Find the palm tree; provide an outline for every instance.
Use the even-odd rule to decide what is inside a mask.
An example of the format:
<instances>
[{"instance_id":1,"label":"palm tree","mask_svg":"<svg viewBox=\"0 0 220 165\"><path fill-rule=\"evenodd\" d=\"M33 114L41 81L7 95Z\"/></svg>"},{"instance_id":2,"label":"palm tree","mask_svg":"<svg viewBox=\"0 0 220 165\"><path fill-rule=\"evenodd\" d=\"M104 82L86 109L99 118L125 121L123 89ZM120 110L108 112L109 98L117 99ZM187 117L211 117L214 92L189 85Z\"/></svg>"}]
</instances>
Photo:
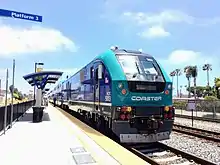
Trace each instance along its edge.
<instances>
[{"instance_id":1,"label":"palm tree","mask_svg":"<svg viewBox=\"0 0 220 165\"><path fill-rule=\"evenodd\" d=\"M202 71L207 71L207 85L209 88L209 71L212 71L212 65L207 63L208 64L204 64L202 69L204 70Z\"/></svg>"},{"instance_id":2,"label":"palm tree","mask_svg":"<svg viewBox=\"0 0 220 165\"><path fill-rule=\"evenodd\" d=\"M176 77L176 73L177 72L174 71L170 72L170 76L172 77L172 93L173 95L174 88L173 83L175 75Z\"/></svg>"},{"instance_id":3,"label":"palm tree","mask_svg":"<svg viewBox=\"0 0 220 165\"><path fill-rule=\"evenodd\" d=\"M190 98L191 97L190 88L192 73L192 66L187 66L184 68L184 72L186 77L188 81L188 98Z\"/></svg>"},{"instance_id":4,"label":"palm tree","mask_svg":"<svg viewBox=\"0 0 220 165\"><path fill-rule=\"evenodd\" d=\"M172 84L174 79L174 78L176 74L175 70L174 72L173 70L171 73L170 71L170 75L172 78Z\"/></svg>"},{"instance_id":5,"label":"palm tree","mask_svg":"<svg viewBox=\"0 0 220 165\"><path fill-rule=\"evenodd\" d=\"M198 71L197 66L192 66L190 70L191 70L191 74L194 80L194 96L196 100L196 80L198 75Z\"/></svg>"},{"instance_id":6,"label":"palm tree","mask_svg":"<svg viewBox=\"0 0 220 165\"><path fill-rule=\"evenodd\" d=\"M175 69L175 71L177 78L177 97L179 97L179 90L178 83L178 79L181 74L181 69Z\"/></svg>"}]
</instances>

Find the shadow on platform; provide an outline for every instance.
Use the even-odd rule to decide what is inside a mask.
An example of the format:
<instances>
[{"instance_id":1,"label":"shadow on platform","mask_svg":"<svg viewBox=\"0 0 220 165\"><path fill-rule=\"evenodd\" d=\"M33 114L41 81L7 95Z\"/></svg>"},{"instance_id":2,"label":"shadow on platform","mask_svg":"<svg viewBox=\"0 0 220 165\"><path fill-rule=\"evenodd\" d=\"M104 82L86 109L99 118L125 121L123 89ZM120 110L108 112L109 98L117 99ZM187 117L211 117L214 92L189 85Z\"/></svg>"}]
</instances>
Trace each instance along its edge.
<instances>
[{"instance_id":1,"label":"shadow on platform","mask_svg":"<svg viewBox=\"0 0 220 165\"><path fill-rule=\"evenodd\" d=\"M23 116L25 117L23 117L17 122L28 122L28 121L32 123L34 122L32 122L33 120L33 113L27 113ZM46 112L44 112L43 116L42 121L51 121L48 113Z\"/></svg>"}]
</instances>

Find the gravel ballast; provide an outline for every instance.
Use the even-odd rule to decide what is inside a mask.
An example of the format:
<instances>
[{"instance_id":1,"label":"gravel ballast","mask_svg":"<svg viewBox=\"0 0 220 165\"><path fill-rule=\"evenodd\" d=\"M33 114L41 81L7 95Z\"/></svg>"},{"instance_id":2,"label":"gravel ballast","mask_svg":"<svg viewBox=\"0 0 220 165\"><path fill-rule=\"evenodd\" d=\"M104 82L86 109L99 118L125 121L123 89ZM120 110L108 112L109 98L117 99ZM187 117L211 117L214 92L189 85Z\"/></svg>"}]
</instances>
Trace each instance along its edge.
<instances>
[{"instance_id":1,"label":"gravel ballast","mask_svg":"<svg viewBox=\"0 0 220 165\"><path fill-rule=\"evenodd\" d=\"M193 123L193 127L207 130L211 131L220 132L220 123L212 122L198 120L194 120ZM192 119L187 119L183 118L175 117L175 121L173 121L177 124L179 124L187 126L192 126Z\"/></svg>"},{"instance_id":2,"label":"gravel ballast","mask_svg":"<svg viewBox=\"0 0 220 165\"><path fill-rule=\"evenodd\" d=\"M192 136L186 135L180 133L172 132L171 137L169 140L160 141L163 143L170 146L183 151L193 154L197 156L205 159L211 161L220 165L220 144L213 142L212 142L198 138Z\"/></svg>"}]
</instances>

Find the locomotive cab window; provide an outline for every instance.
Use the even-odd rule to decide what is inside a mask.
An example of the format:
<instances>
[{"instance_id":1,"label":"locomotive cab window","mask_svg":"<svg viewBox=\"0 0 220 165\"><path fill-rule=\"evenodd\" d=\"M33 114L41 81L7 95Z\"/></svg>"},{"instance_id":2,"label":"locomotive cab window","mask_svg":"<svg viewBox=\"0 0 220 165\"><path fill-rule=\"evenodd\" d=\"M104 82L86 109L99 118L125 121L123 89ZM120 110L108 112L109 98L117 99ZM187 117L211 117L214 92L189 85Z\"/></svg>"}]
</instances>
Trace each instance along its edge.
<instances>
[{"instance_id":1,"label":"locomotive cab window","mask_svg":"<svg viewBox=\"0 0 220 165\"><path fill-rule=\"evenodd\" d=\"M127 80L134 81L139 81L158 82L164 82L164 79L162 74L158 65L155 61L154 59L141 56L129 55L117 55L118 60L126 76Z\"/></svg>"}]
</instances>

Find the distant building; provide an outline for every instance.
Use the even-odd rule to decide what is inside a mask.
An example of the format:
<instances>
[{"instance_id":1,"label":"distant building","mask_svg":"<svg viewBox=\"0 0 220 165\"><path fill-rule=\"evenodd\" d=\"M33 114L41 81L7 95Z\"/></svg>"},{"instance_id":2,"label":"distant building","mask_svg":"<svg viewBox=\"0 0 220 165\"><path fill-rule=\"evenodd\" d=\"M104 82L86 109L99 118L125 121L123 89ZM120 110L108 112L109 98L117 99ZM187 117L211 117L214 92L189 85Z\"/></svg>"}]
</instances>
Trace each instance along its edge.
<instances>
[{"instance_id":1,"label":"distant building","mask_svg":"<svg viewBox=\"0 0 220 165\"><path fill-rule=\"evenodd\" d=\"M6 93L6 90L4 89L0 89L0 96L4 97ZM9 89L8 91L8 95L10 93Z\"/></svg>"},{"instance_id":2,"label":"distant building","mask_svg":"<svg viewBox=\"0 0 220 165\"><path fill-rule=\"evenodd\" d=\"M0 89L0 102L3 102L5 99L6 94L6 90L2 89ZM11 99L11 94L9 90L8 89L7 98L10 99Z\"/></svg>"},{"instance_id":3,"label":"distant building","mask_svg":"<svg viewBox=\"0 0 220 165\"><path fill-rule=\"evenodd\" d=\"M29 100L34 98L33 94L34 96L33 90L29 90L28 94L27 95L27 96Z\"/></svg>"}]
</instances>

